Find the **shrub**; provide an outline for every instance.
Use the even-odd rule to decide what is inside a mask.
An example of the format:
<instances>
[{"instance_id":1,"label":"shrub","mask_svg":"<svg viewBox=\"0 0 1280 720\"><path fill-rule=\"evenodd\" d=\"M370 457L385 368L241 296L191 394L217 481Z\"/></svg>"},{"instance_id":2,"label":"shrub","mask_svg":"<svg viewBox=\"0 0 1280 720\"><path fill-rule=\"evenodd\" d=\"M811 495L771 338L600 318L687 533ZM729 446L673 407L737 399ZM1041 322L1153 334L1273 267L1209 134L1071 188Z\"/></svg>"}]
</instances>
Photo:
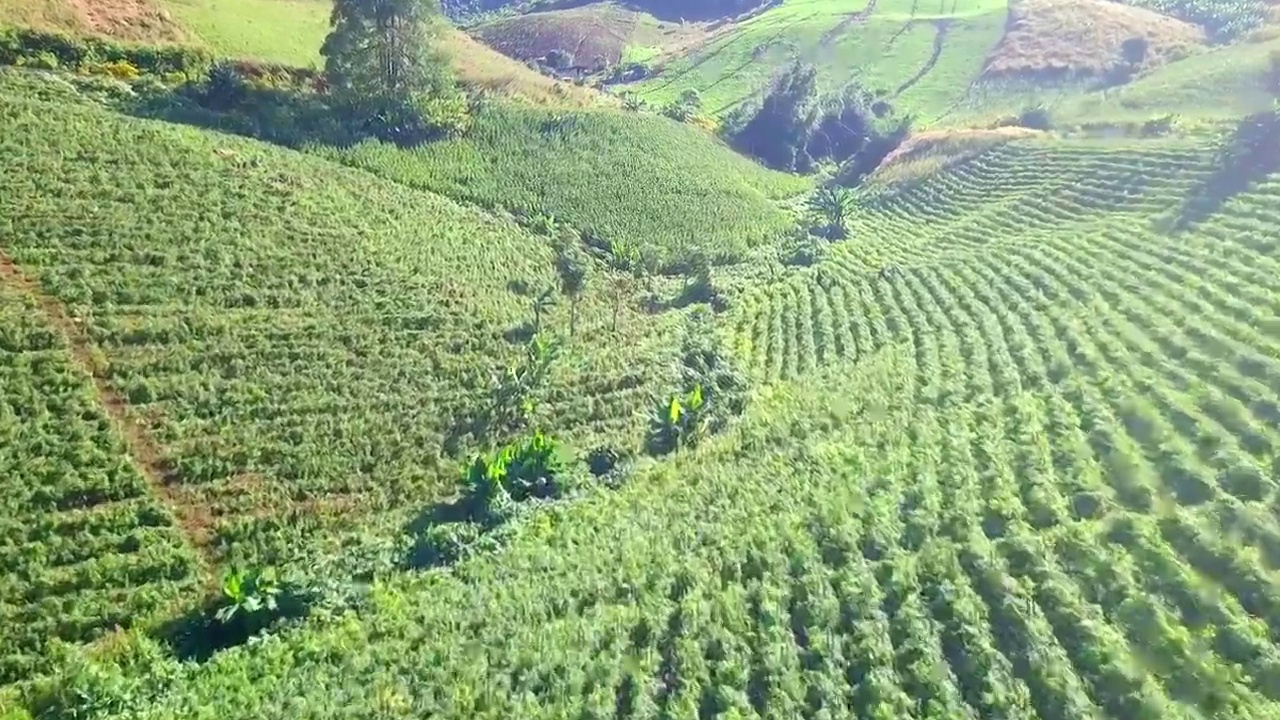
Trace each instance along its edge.
<instances>
[{"instance_id":1,"label":"shrub","mask_svg":"<svg viewBox=\"0 0 1280 720\"><path fill-rule=\"evenodd\" d=\"M564 458L564 449L558 441L539 431L519 441L509 444L490 454L474 456L464 473L465 507L470 518L489 524L500 521L512 504L532 499L550 499L562 497L568 488L560 479L567 463Z\"/></svg>"},{"instance_id":2,"label":"shrub","mask_svg":"<svg viewBox=\"0 0 1280 720\"><path fill-rule=\"evenodd\" d=\"M703 437L708 425L708 421L706 397L701 384L696 384L689 391L675 394L661 401L655 411L651 426L649 449L652 454L659 455L666 454L682 447L694 445Z\"/></svg>"},{"instance_id":3,"label":"shrub","mask_svg":"<svg viewBox=\"0 0 1280 720\"><path fill-rule=\"evenodd\" d=\"M130 62L126 60L108 61L98 66L99 71L118 80L129 82L136 80L141 76L140 70Z\"/></svg>"},{"instance_id":4,"label":"shrub","mask_svg":"<svg viewBox=\"0 0 1280 720\"><path fill-rule=\"evenodd\" d=\"M183 80L200 77L212 63L212 56L202 49L178 45L158 46L124 44L101 38L77 38L61 34L28 29L10 28L0 30L0 65L18 65L48 69L62 68L87 70L96 66L110 68L110 74L121 79L131 80L140 75L175 76ZM138 75L123 77L115 73L130 73L126 65L134 67Z\"/></svg>"},{"instance_id":5,"label":"shrub","mask_svg":"<svg viewBox=\"0 0 1280 720\"><path fill-rule=\"evenodd\" d=\"M565 70L573 66L574 62L574 58L573 54L567 51L559 49L555 49L546 54L543 60L546 66L555 70Z\"/></svg>"},{"instance_id":6,"label":"shrub","mask_svg":"<svg viewBox=\"0 0 1280 720\"><path fill-rule=\"evenodd\" d=\"M1025 109L1018 115L1018 124L1023 127L1034 129L1045 130L1051 129L1053 125L1051 116L1048 108L1043 105L1037 105Z\"/></svg>"}]
</instances>

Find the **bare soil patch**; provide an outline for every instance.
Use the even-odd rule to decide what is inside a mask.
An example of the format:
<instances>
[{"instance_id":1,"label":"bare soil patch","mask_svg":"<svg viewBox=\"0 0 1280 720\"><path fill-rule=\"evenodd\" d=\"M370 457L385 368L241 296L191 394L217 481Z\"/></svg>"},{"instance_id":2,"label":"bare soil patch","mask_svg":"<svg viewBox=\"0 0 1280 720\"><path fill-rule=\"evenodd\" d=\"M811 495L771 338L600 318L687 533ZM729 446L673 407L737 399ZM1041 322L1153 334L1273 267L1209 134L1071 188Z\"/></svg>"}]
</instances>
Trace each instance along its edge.
<instances>
[{"instance_id":1,"label":"bare soil patch","mask_svg":"<svg viewBox=\"0 0 1280 720\"><path fill-rule=\"evenodd\" d=\"M1126 50L1132 52L1135 44L1145 46L1138 67L1145 70L1185 57L1207 42L1203 28L1151 11L1106 0L1015 0L1011 4L1005 35L987 60L984 75L986 79L1015 78L1066 80L1106 74L1126 64Z\"/></svg>"}]
</instances>

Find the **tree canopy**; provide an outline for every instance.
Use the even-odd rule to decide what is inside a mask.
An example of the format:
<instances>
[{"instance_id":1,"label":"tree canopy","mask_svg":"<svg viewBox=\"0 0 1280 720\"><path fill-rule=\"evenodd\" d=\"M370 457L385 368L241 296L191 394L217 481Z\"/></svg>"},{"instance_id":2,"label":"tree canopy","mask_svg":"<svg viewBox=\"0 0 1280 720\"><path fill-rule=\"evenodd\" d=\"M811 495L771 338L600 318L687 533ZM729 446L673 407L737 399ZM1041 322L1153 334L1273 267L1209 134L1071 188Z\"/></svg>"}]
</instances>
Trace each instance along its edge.
<instances>
[{"instance_id":1,"label":"tree canopy","mask_svg":"<svg viewBox=\"0 0 1280 720\"><path fill-rule=\"evenodd\" d=\"M388 139L416 141L437 133L461 130L466 126L466 101L456 84L449 61L433 43L441 26L438 0L335 0L330 22L331 30L322 47L327 81L333 94L358 120L370 123Z\"/></svg>"}]
</instances>

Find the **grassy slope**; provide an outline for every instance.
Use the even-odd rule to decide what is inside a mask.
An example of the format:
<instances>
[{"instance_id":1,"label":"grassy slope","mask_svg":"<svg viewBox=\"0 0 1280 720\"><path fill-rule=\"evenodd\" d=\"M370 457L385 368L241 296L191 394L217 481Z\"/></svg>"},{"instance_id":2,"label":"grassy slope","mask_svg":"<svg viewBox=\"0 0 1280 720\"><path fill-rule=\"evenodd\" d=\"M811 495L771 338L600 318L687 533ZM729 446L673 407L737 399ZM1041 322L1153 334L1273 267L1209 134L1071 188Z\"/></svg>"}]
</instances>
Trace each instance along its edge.
<instances>
[{"instance_id":1,"label":"grassy slope","mask_svg":"<svg viewBox=\"0 0 1280 720\"><path fill-rule=\"evenodd\" d=\"M319 48L328 29L330 4L321 0L161 0L161 4L171 12L175 19L220 54L288 63L306 67L320 64Z\"/></svg>"},{"instance_id":2,"label":"grassy slope","mask_svg":"<svg viewBox=\"0 0 1280 720\"><path fill-rule=\"evenodd\" d=\"M1211 49L1155 69L1124 86L1101 91L1072 86L1053 89L1029 87L1024 85L976 87L943 121L947 125L985 124L1003 115L1014 114L1036 104L1043 104L1052 111L1055 121L1062 125L1137 122L1172 114L1191 122L1221 122L1264 110L1272 106L1273 96L1265 90L1269 53L1280 48L1280 40L1273 39L1260 42L1248 42Z\"/></svg>"},{"instance_id":3,"label":"grassy slope","mask_svg":"<svg viewBox=\"0 0 1280 720\"><path fill-rule=\"evenodd\" d=\"M377 589L367 610L181 670L156 701L160 716L236 718L291 714L333 718L352 696L384 715L474 718L609 716L622 706L640 716L697 714L698 707L796 718L817 705L835 716L909 717L926 697L946 717L1062 712L1065 716L1196 717L1228 702L1237 717L1267 717L1278 711L1274 682L1280 580L1275 553L1277 415L1280 411L1280 267L1274 257L1280 190L1275 177L1225 204L1220 214L1176 237L1155 232L1151 223L1212 181L1211 148L1174 142L1130 143L1012 144L863 210L855 220L857 242L841 246L830 261L757 289L730 317L737 348L765 389L747 421L720 441L641 472L626 488L533 516L506 550L465 561L454 574L395 579ZM899 265L898 276L878 281L876 271L886 261Z\"/></svg>"},{"instance_id":4,"label":"grassy slope","mask_svg":"<svg viewBox=\"0 0 1280 720\"><path fill-rule=\"evenodd\" d=\"M465 138L435 143L407 152L382 144L367 144L348 151L325 151L334 157L392 179L488 207L550 213L578 227L592 227L604 237L651 247L665 258L682 249L702 247L721 257L739 256L751 247L786 229L791 220L776 201L804 192L809 181L763 169L694 128L655 116L605 110L576 113L494 106L479 117L476 129Z\"/></svg>"},{"instance_id":5,"label":"grassy slope","mask_svg":"<svg viewBox=\"0 0 1280 720\"><path fill-rule=\"evenodd\" d=\"M830 90L857 76L870 86L898 95L900 103L928 118L942 113L963 95L965 87L978 76L987 51L1000 39L1007 8L1002 0L967 0L939 5L931 0L880 0L862 21L851 21L851 15L861 8L829 0L794 0L750 19L686 57L668 63L661 74L631 88L650 101L660 104L671 101L687 88L698 88L709 111L722 113L768 86L773 72L798 57L814 63L820 68L820 83ZM940 58L931 68L938 19L950 21Z\"/></svg>"},{"instance_id":6,"label":"grassy slope","mask_svg":"<svg viewBox=\"0 0 1280 720\"><path fill-rule=\"evenodd\" d=\"M531 320L530 301L509 291L508 282L520 280L537 289L555 283L550 251L545 242L474 210L303 154L180 127L122 118L93 108L29 101L5 94L3 122L6 229L0 247L75 316L91 318L90 336L110 364L107 378L147 424L180 479L182 501L209 511L213 549L260 559L297 532L329 532L309 524L328 515L348 531L400 533L398 523L454 490L456 459L443 445L453 426L483 404L491 371L499 371L520 351L503 336ZM671 331L681 313L640 317L629 304L614 335L604 282L595 280L583 301L579 329L583 336L610 341L573 344L554 373L539 422L581 448L601 443L638 447L651 401L670 379ZM564 302L546 318L547 328L564 333L570 308Z\"/></svg>"},{"instance_id":7,"label":"grassy slope","mask_svg":"<svg viewBox=\"0 0 1280 720\"><path fill-rule=\"evenodd\" d=\"M653 78L626 88L657 104L669 103L690 87L701 91L706 108L719 115L766 88L776 70L798 57L818 65L823 84L830 89L856 76L893 96L895 105L917 116L918 126L951 127L985 123L1041 102L1058 111L1056 117L1064 123L1138 122L1169 113L1200 120L1223 120L1264 109L1270 103L1263 80L1269 51L1277 47L1275 39L1216 48L1153 70L1127 86L1105 91L1090 91L1080 84L1046 88L1023 82L979 82L985 62L1002 37L1008 9L1001 0L964 0L939 5L929 0L879 0L862 21L849 23L850 12L858 10L827 0L792 0L715 36L703 46L670 62ZM934 40L945 26L940 54L933 60ZM1104 29L1098 35L1112 39Z\"/></svg>"}]
</instances>

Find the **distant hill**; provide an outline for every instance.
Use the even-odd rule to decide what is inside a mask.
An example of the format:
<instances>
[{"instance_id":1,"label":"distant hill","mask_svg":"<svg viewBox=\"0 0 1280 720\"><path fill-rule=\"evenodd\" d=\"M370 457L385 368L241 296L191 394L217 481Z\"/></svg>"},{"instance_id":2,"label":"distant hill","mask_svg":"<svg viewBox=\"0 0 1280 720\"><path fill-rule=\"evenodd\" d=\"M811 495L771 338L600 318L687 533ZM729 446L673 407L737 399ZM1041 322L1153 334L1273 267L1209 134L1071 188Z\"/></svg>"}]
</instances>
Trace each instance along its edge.
<instances>
[{"instance_id":1,"label":"distant hill","mask_svg":"<svg viewBox=\"0 0 1280 720\"><path fill-rule=\"evenodd\" d=\"M631 9L652 14L665 20L689 20L696 21L735 16L763 6L777 0L626 0L625 5ZM515 13L570 8L591 3L580 0L442 0L443 9L450 17L463 20L492 13Z\"/></svg>"}]
</instances>

